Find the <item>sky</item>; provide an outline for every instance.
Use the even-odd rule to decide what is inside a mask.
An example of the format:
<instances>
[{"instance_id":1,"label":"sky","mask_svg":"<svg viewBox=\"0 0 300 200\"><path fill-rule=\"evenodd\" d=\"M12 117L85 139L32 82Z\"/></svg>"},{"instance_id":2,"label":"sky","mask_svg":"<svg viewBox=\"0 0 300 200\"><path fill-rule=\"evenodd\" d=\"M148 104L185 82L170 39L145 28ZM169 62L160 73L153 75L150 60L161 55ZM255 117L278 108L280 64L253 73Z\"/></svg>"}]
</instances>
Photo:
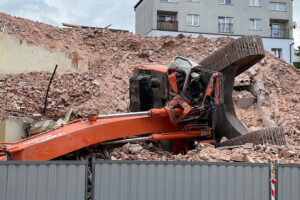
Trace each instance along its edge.
<instances>
[{"instance_id":1,"label":"sky","mask_svg":"<svg viewBox=\"0 0 300 200\"><path fill-rule=\"evenodd\" d=\"M61 22L82 25L101 27L104 27L110 24L113 25L109 28L124 29L134 32L135 22L135 13L133 7L139 0L0 0L0 12L7 13L12 15L50 24L57 26L61 26ZM295 47L300 46L300 0L294 0L294 12L293 10L294 17L293 21L297 21L298 28L294 30Z\"/></svg>"}]
</instances>

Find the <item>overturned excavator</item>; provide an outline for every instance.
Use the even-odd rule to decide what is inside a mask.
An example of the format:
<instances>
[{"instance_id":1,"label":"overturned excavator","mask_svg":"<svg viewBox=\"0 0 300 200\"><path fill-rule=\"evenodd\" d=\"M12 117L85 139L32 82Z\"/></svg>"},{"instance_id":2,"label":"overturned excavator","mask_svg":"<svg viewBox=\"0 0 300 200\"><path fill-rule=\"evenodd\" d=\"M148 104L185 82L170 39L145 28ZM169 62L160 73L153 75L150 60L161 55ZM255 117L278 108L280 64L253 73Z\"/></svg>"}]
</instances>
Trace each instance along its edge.
<instances>
[{"instance_id":1,"label":"overturned excavator","mask_svg":"<svg viewBox=\"0 0 300 200\"><path fill-rule=\"evenodd\" d=\"M249 142L254 143L268 143L281 145L285 144L283 129L279 126L249 133L236 116L232 99L232 92L235 77L252 66L264 57L264 50L261 38L257 36L246 36L232 42L198 64L184 57L176 56L168 66L152 64L143 64L136 66L134 74L130 79L130 113L103 115L91 114L87 118L74 121L64 124L57 128L14 143L0 143L0 160L48 160L53 159L88 146L93 146L113 144L135 141L150 141L176 153L188 150L193 148L194 141L209 142L219 145L237 145ZM220 143L222 137L227 137L227 141Z\"/></svg>"},{"instance_id":2,"label":"overturned excavator","mask_svg":"<svg viewBox=\"0 0 300 200\"><path fill-rule=\"evenodd\" d=\"M198 64L179 56L175 57L169 66L150 64L142 64L135 67L135 76L131 77L130 82L130 111L140 111L163 107L167 105L173 97L172 93L173 89L172 85L173 75L175 70L176 76L175 82L179 88L185 87L189 80L190 85L186 86L191 90L189 92L185 89L179 91L177 94L192 106L193 98L190 98L195 90L203 90L207 83L208 78L214 73L218 72L219 76L219 104L207 119L202 118L206 124L212 128L213 134L213 139L217 144L222 146L243 144L248 142L257 143L285 144L284 133L282 127L273 127L249 133L242 123L237 119L233 104L232 95L235 77L242 73L264 58L265 54L261 37L257 36L245 36L232 42L223 48L208 57ZM195 73L191 73L195 68L199 69L199 87L193 82ZM229 140L220 144L221 137L225 137Z\"/></svg>"}]
</instances>

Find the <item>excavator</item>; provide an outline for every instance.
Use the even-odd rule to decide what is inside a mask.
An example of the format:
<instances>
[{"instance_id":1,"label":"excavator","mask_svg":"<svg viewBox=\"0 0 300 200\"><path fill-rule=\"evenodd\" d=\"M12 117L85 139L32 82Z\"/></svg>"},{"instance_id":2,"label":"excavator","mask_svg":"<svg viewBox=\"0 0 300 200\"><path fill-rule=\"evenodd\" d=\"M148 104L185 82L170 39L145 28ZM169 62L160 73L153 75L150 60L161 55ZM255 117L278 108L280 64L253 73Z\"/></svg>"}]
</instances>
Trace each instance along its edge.
<instances>
[{"instance_id":1,"label":"excavator","mask_svg":"<svg viewBox=\"0 0 300 200\"><path fill-rule=\"evenodd\" d=\"M198 64L182 56L176 56L168 66L157 64L140 64L135 67L134 74L129 80L130 84L129 92L130 96L130 112L126 113L103 115L91 114L86 118L80 119L64 124L59 127L19 141L14 143L0 143L0 160L38 161L54 159L89 146L94 147L101 145L117 144L130 142L149 141L175 153L183 152L193 148L195 141L211 143L220 146L238 145L251 142L257 144L269 143L283 145L285 144L284 133L282 127L273 127L248 133L246 129L236 116L232 98L232 92L235 77L263 59L265 55L261 37L257 36L245 36L231 42L223 48L217 51ZM220 142L224 136L226 141Z\"/></svg>"}]
</instances>

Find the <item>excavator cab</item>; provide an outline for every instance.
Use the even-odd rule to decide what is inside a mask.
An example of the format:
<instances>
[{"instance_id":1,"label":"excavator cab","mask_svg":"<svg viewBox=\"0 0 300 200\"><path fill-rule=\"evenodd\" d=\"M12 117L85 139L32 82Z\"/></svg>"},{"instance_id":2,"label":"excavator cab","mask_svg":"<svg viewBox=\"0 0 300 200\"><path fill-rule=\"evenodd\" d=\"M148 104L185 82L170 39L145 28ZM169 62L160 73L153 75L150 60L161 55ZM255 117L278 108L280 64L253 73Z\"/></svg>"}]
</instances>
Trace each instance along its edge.
<instances>
[{"instance_id":1,"label":"excavator cab","mask_svg":"<svg viewBox=\"0 0 300 200\"><path fill-rule=\"evenodd\" d=\"M220 86L221 82L220 78L222 78L222 74L214 71L209 70L201 69L199 65L193 61L181 56L176 56L170 63L168 67L167 74L169 86L168 95L168 99L169 101L177 95L181 96L183 99L193 106L202 104L205 97L206 90L212 90L207 92L215 91L215 93L208 95L213 99L209 99L212 101L216 100L219 101ZM211 85L209 85L210 79L211 81ZM213 104L220 104L218 102Z\"/></svg>"},{"instance_id":2,"label":"excavator cab","mask_svg":"<svg viewBox=\"0 0 300 200\"><path fill-rule=\"evenodd\" d=\"M193 131L198 131L205 135L205 138L201 137L198 138L199 140L214 141L214 122L213 118L220 102L223 102L223 93L220 93L222 85L222 74L211 70L201 69L197 63L182 56L176 56L165 69L164 74L157 74L151 75L156 67L154 64L152 70L143 69L142 74L135 76L131 82L130 90L131 108L135 108L131 105L141 105L141 108L151 109L155 107L155 101L162 101L154 94L164 94L165 104L155 108L166 108L171 124L182 125L185 127L193 127ZM179 139L181 140L162 141L162 145L163 149L170 150L174 152L178 152L183 149L191 149L191 141ZM165 84L161 82L153 85L153 80L156 81L160 77L156 75L165 76ZM145 107L145 99L149 99L147 101L148 105ZM132 111L144 111L142 110L131 110ZM142 69L141 65L138 69ZM137 91L140 93L133 93ZM138 100L137 103L133 101ZM160 90L158 92L154 90Z\"/></svg>"}]
</instances>

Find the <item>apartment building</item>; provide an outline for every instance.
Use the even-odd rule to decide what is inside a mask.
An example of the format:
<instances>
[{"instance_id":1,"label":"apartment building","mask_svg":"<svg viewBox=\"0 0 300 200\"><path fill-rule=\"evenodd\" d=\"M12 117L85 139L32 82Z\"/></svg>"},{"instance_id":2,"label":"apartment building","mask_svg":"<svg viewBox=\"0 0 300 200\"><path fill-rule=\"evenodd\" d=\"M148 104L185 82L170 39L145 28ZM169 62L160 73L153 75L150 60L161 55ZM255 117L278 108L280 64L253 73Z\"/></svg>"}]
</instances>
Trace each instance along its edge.
<instances>
[{"instance_id":1,"label":"apartment building","mask_svg":"<svg viewBox=\"0 0 300 200\"><path fill-rule=\"evenodd\" d=\"M140 0L134 7L136 15L136 33L144 35L154 36L186 34L196 37L200 34L209 38L228 36L236 38L246 35L261 35L263 39L265 49L288 62L292 62L294 54L293 25L293 0Z\"/></svg>"}]
</instances>

